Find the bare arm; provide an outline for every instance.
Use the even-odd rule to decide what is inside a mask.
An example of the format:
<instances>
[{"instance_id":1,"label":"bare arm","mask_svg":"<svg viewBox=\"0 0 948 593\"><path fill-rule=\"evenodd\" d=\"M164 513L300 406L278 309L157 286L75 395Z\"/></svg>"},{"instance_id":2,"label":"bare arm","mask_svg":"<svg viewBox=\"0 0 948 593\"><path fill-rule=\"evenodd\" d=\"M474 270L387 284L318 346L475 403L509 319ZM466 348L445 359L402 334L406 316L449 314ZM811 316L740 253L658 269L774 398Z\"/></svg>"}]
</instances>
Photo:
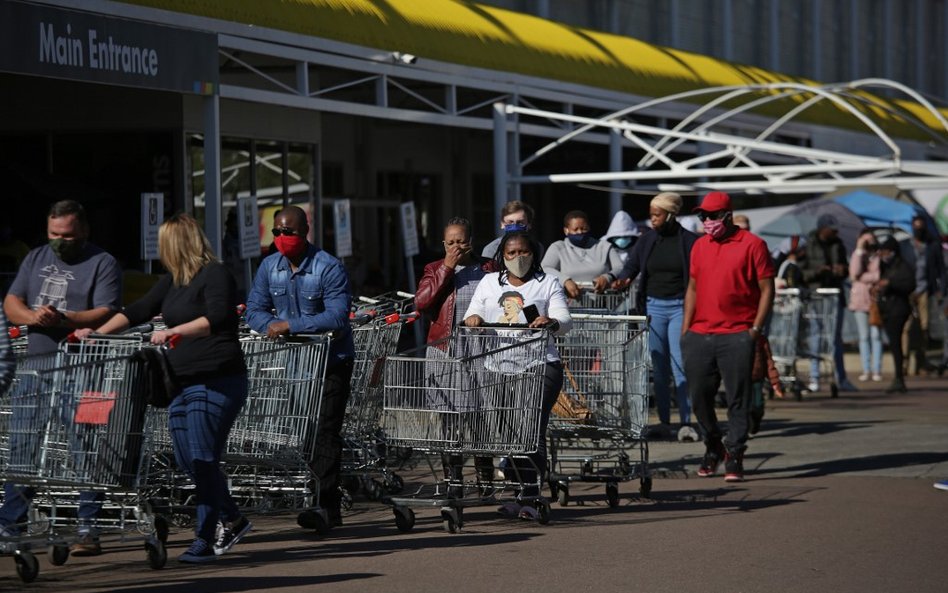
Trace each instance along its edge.
<instances>
[{"instance_id":1,"label":"bare arm","mask_svg":"<svg viewBox=\"0 0 948 593\"><path fill-rule=\"evenodd\" d=\"M4 311L11 325L42 325L38 317L38 312L31 309L26 305L23 299L12 294L7 294L3 303Z\"/></svg>"},{"instance_id":2,"label":"bare arm","mask_svg":"<svg viewBox=\"0 0 948 593\"><path fill-rule=\"evenodd\" d=\"M102 324L111 318L115 313L110 307L97 307L92 309L84 311L68 311L63 314L63 324L67 327L75 329L96 327Z\"/></svg>"},{"instance_id":3,"label":"bare arm","mask_svg":"<svg viewBox=\"0 0 948 593\"><path fill-rule=\"evenodd\" d=\"M758 284L760 291L760 296L754 323L754 327L763 327L765 321L771 310L773 303L775 291L774 278L758 279Z\"/></svg>"}]
</instances>

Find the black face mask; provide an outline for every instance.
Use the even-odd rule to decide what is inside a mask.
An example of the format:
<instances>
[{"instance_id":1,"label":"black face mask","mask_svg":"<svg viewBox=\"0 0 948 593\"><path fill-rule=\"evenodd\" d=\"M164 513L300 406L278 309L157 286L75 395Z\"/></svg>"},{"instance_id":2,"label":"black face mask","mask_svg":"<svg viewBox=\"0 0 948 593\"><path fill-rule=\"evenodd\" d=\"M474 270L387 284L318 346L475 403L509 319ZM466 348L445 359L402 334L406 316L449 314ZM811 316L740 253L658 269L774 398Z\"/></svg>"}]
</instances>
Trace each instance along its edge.
<instances>
[{"instance_id":1,"label":"black face mask","mask_svg":"<svg viewBox=\"0 0 948 593\"><path fill-rule=\"evenodd\" d=\"M60 238L49 240L49 245L56 256L64 262L69 263L75 263L82 255L85 245L85 241L76 239L69 240Z\"/></svg>"},{"instance_id":2,"label":"black face mask","mask_svg":"<svg viewBox=\"0 0 948 593\"><path fill-rule=\"evenodd\" d=\"M913 236L918 240L923 242L927 240L927 229L923 228L914 228L913 231Z\"/></svg>"}]
</instances>

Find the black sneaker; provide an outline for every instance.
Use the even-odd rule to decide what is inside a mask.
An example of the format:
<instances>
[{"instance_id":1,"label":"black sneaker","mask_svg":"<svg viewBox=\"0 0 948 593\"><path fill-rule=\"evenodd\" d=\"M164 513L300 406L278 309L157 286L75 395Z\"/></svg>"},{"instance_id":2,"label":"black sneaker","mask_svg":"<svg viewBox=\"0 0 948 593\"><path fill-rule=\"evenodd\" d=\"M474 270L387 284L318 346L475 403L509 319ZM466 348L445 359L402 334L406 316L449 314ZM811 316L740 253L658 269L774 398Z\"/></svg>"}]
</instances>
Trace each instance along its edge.
<instances>
[{"instance_id":1,"label":"black sneaker","mask_svg":"<svg viewBox=\"0 0 948 593\"><path fill-rule=\"evenodd\" d=\"M217 555L221 555L227 552L247 534L252 528L252 523L245 517L241 517L228 525L225 524L222 530L220 530L217 540L214 545L213 551Z\"/></svg>"},{"instance_id":2,"label":"black sneaker","mask_svg":"<svg viewBox=\"0 0 948 593\"><path fill-rule=\"evenodd\" d=\"M903 380L899 379L894 379L890 385L884 392L888 394L895 393L907 393L907 389L905 384Z\"/></svg>"},{"instance_id":3,"label":"black sneaker","mask_svg":"<svg viewBox=\"0 0 948 593\"><path fill-rule=\"evenodd\" d=\"M212 547L203 538L196 538L186 551L178 557L178 561L184 563L192 563L196 564L214 561L217 557Z\"/></svg>"},{"instance_id":4,"label":"black sneaker","mask_svg":"<svg viewBox=\"0 0 948 593\"><path fill-rule=\"evenodd\" d=\"M709 477L715 474L720 463L726 454L722 443L718 440L715 444L706 444L706 452L697 471L698 477Z\"/></svg>"},{"instance_id":5,"label":"black sneaker","mask_svg":"<svg viewBox=\"0 0 948 593\"><path fill-rule=\"evenodd\" d=\"M744 481L743 453L732 454L728 452L725 458L725 482L740 482Z\"/></svg>"}]
</instances>

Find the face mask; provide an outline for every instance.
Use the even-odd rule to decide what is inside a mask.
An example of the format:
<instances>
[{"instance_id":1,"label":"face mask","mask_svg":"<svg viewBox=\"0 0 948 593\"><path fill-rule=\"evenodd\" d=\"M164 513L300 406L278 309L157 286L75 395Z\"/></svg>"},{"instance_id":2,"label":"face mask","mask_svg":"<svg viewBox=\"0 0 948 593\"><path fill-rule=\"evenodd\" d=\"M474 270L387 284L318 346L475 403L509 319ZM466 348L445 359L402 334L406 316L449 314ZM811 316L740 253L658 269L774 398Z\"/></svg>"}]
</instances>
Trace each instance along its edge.
<instances>
[{"instance_id":1,"label":"face mask","mask_svg":"<svg viewBox=\"0 0 948 593\"><path fill-rule=\"evenodd\" d=\"M274 242L279 252L286 257L291 259L297 257L305 251L307 244L306 238L296 235L289 236L285 235L281 235L274 238Z\"/></svg>"},{"instance_id":2,"label":"face mask","mask_svg":"<svg viewBox=\"0 0 948 593\"><path fill-rule=\"evenodd\" d=\"M504 259L505 265L509 272L518 278L524 278L529 272L532 266L533 260L533 255L522 255L511 259Z\"/></svg>"},{"instance_id":3,"label":"face mask","mask_svg":"<svg viewBox=\"0 0 948 593\"><path fill-rule=\"evenodd\" d=\"M919 229L913 229L913 234L916 239L920 241L925 241L927 238L927 233L925 228L921 228Z\"/></svg>"},{"instance_id":4,"label":"face mask","mask_svg":"<svg viewBox=\"0 0 948 593\"><path fill-rule=\"evenodd\" d=\"M573 245L580 246L584 243L589 233L580 233L576 234L567 235L566 237Z\"/></svg>"},{"instance_id":5,"label":"face mask","mask_svg":"<svg viewBox=\"0 0 948 593\"><path fill-rule=\"evenodd\" d=\"M612 240L613 245L619 249L626 249L630 245L632 241L632 237L620 237Z\"/></svg>"},{"instance_id":6,"label":"face mask","mask_svg":"<svg viewBox=\"0 0 948 593\"><path fill-rule=\"evenodd\" d=\"M890 253L890 254L883 255L881 258L882 262L886 264L890 264L895 258L895 254L894 253Z\"/></svg>"},{"instance_id":7,"label":"face mask","mask_svg":"<svg viewBox=\"0 0 948 593\"><path fill-rule=\"evenodd\" d=\"M727 228L723 220L714 220L708 219L703 222L703 227L706 234L716 240L721 238L727 233Z\"/></svg>"},{"instance_id":8,"label":"face mask","mask_svg":"<svg viewBox=\"0 0 948 593\"><path fill-rule=\"evenodd\" d=\"M72 263L78 260L84 250L85 242L80 240L70 240L58 238L49 240L49 246L57 257L63 261L68 263Z\"/></svg>"},{"instance_id":9,"label":"face mask","mask_svg":"<svg viewBox=\"0 0 948 593\"><path fill-rule=\"evenodd\" d=\"M520 223L513 223L509 224L503 225L502 230L506 233L521 231L526 231L528 227L524 224Z\"/></svg>"}]
</instances>

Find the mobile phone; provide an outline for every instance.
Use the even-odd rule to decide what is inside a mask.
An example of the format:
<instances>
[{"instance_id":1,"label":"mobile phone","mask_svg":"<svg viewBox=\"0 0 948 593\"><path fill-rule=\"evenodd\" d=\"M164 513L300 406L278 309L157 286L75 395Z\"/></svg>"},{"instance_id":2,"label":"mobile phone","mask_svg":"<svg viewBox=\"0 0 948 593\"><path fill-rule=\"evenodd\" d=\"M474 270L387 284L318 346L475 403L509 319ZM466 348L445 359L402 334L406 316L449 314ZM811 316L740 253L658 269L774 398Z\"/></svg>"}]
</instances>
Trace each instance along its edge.
<instances>
[{"instance_id":1,"label":"mobile phone","mask_svg":"<svg viewBox=\"0 0 948 593\"><path fill-rule=\"evenodd\" d=\"M524 307L522 311L525 317L528 324L531 323L539 317L539 313L536 305L532 304Z\"/></svg>"}]
</instances>

